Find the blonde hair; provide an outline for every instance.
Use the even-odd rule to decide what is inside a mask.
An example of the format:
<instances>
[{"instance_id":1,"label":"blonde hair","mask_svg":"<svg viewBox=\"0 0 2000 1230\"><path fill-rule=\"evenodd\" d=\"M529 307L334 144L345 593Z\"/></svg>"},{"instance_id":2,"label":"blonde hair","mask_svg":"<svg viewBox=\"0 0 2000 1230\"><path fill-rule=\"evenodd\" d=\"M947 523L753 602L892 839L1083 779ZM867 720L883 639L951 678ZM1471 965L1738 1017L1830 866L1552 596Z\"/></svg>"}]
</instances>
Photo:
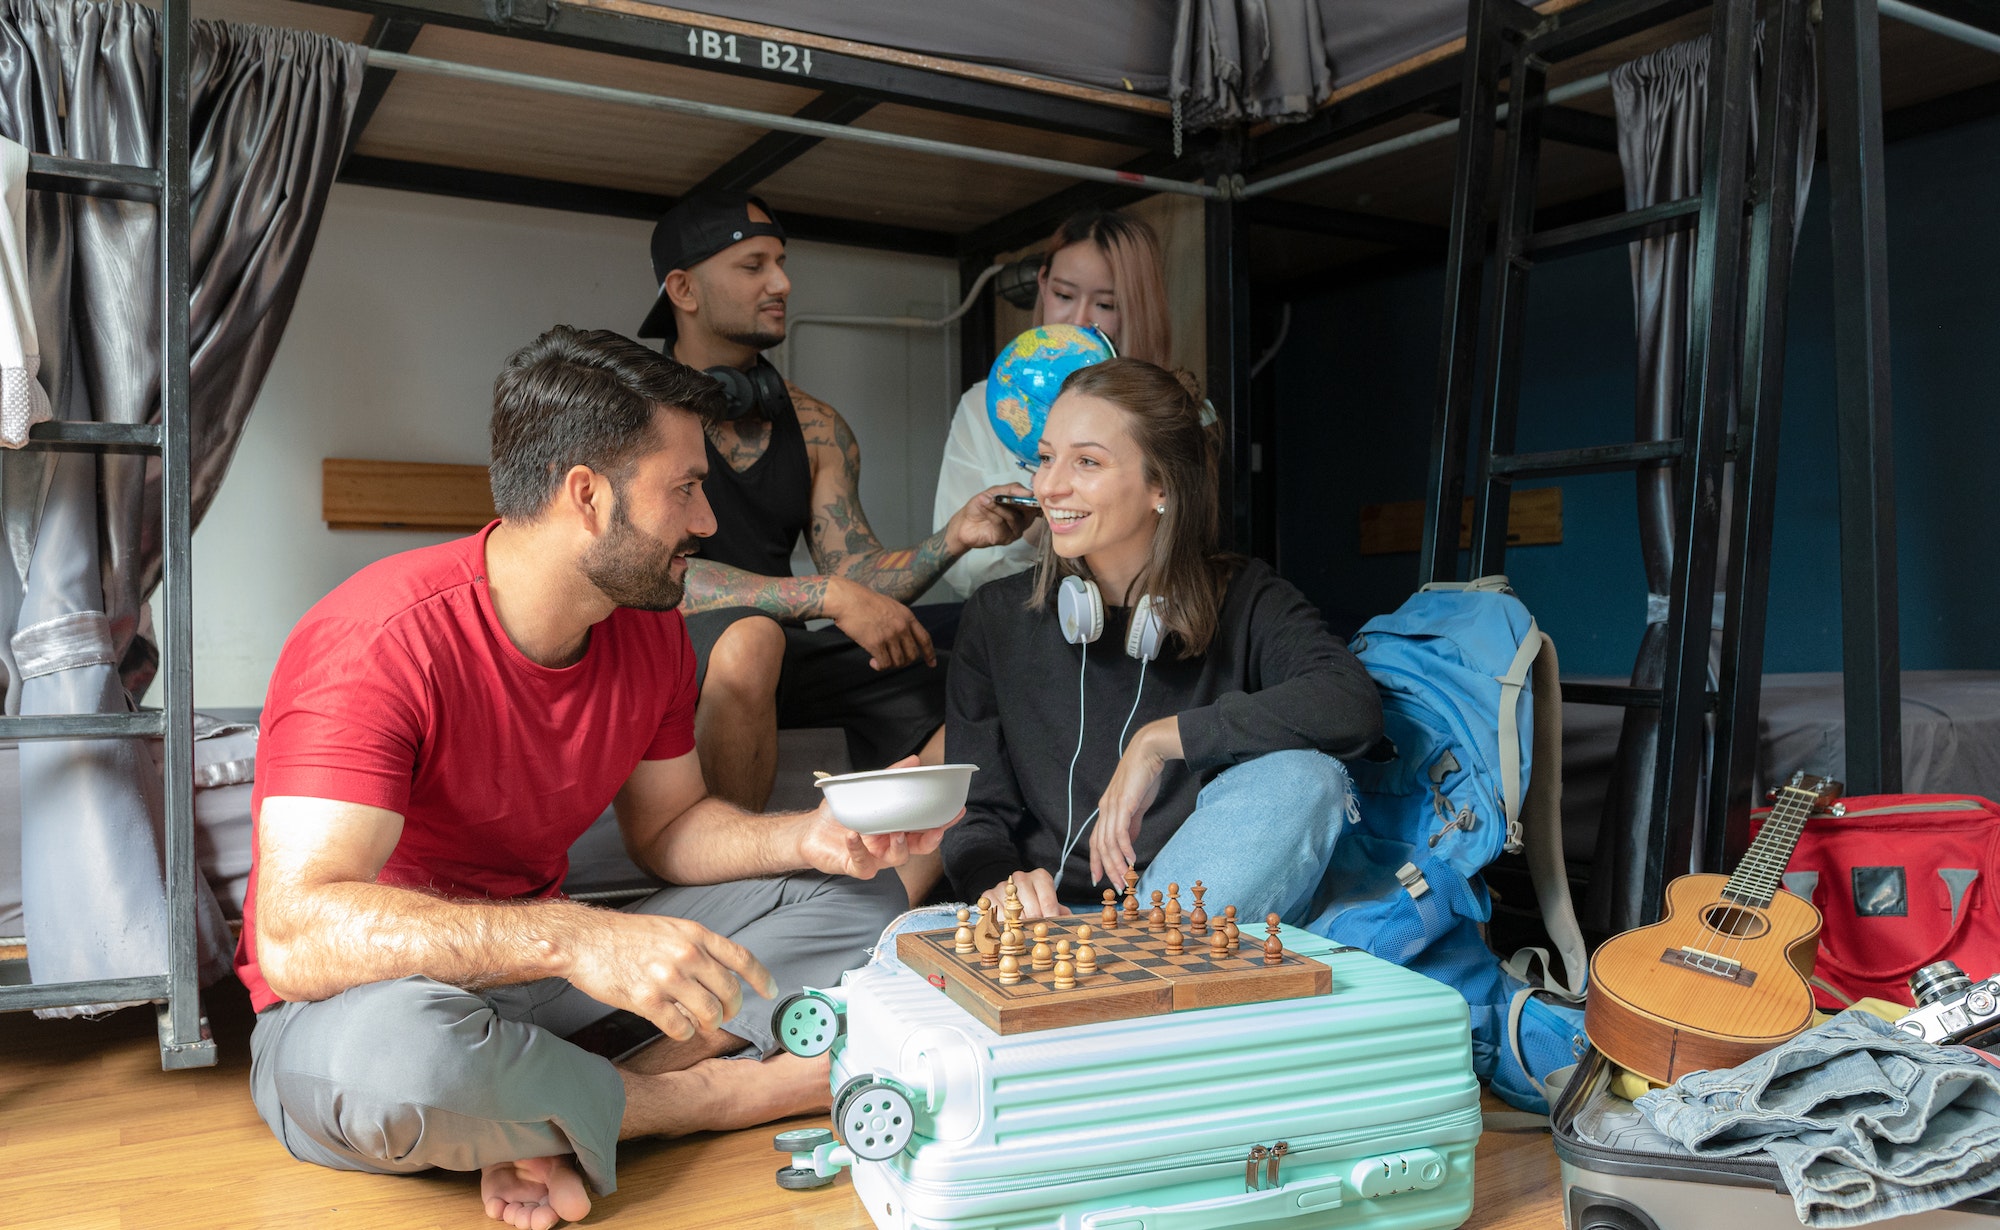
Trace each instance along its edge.
<instances>
[{"instance_id":1,"label":"blonde hair","mask_svg":"<svg viewBox=\"0 0 2000 1230\"><path fill-rule=\"evenodd\" d=\"M1119 354L1165 367L1171 363L1172 331L1166 294L1164 261L1158 236L1146 222L1118 211L1088 210L1071 215L1057 229L1045 247L1043 262L1045 272L1056 253L1075 244L1089 242L1102 254L1111 272L1120 323ZM1037 297L1032 322L1037 327L1044 323L1041 296Z\"/></svg>"},{"instance_id":2,"label":"blonde hair","mask_svg":"<svg viewBox=\"0 0 2000 1230\"><path fill-rule=\"evenodd\" d=\"M1226 589L1238 558L1217 552L1219 505L1217 466L1221 443L1218 425L1204 421L1202 400L1192 377L1136 358L1122 357L1073 371L1060 391L1104 399L1127 413L1127 427L1142 456L1146 481L1166 491L1165 505L1146 566L1133 583L1131 594L1103 594L1105 604L1123 606L1140 594L1149 594L1164 605L1160 612L1165 631L1179 638L1181 659L1199 657L1214 638ZM1044 538L1036 581L1027 605L1041 611L1066 575L1091 578L1086 561L1060 558Z\"/></svg>"}]
</instances>

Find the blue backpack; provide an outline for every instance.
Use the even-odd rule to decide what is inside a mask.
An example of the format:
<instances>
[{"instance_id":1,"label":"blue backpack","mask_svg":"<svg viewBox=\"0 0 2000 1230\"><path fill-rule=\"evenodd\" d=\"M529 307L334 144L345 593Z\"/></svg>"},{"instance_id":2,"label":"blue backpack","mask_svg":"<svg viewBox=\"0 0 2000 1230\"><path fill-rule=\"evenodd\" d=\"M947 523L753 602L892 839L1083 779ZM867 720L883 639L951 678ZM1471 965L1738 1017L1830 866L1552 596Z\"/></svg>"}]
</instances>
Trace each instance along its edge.
<instances>
[{"instance_id":1,"label":"blue backpack","mask_svg":"<svg viewBox=\"0 0 2000 1230\"><path fill-rule=\"evenodd\" d=\"M1310 930L1428 975L1461 991L1470 1006L1475 1070L1502 1098L1520 1109L1548 1113L1544 1077L1577 1061L1587 1044L1581 1020L1586 962L1565 875L1560 827L1560 700L1554 648L1501 576L1426 586L1393 613L1367 622L1351 646L1380 689L1392 759L1350 762L1360 816L1338 840ZM1528 948L1505 963L1489 949L1483 933L1492 905L1481 872L1498 854L1526 849L1545 924L1570 981L1557 981L1546 951Z\"/></svg>"}]
</instances>

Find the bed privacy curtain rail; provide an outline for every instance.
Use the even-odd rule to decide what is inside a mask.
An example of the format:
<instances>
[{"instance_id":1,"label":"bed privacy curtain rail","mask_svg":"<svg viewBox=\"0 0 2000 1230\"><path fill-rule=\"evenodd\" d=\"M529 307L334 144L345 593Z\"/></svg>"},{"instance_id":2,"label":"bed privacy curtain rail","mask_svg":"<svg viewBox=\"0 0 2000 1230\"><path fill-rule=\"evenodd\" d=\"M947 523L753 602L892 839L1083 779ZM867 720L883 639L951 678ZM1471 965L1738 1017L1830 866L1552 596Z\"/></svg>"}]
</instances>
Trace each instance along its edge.
<instances>
[{"instance_id":1,"label":"bed privacy curtain rail","mask_svg":"<svg viewBox=\"0 0 2000 1230\"><path fill-rule=\"evenodd\" d=\"M1710 41L1705 35L1620 64L1611 74L1628 211L1700 196ZM1681 438L1692 283L1698 233L1690 227L1629 244L1637 334L1636 441ZM1604 933L1622 932L1651 920L1641 917L1645 851L1640 838L1653 807L1659 708L1627 708L1601 820L1585 917L1585 925ZM1636 471L1641 553L1649 591L1646 627L1633 669L1632 687L1654 689L1662 686L1675 529L1675 467L1670 463ZM1813 167L1818 112L1815 80L1809 72L1803 76L1797 181L1798 218L1802 219ZM1725 481L1720 536L1725 552L1734 485ZM1721 629L1723 594L1715 594L1714 628ZM1754 115L1750 127L1752 160L1759 129ZM1718 558L1718 577L1726 573L1727 559ZM1759 32L1759 63L1762 67L1763 38ZM1689 869L1673 868L1669 878Z\"/></svg>"},{"instance_id":2,"label":"bed privacy curtain rail","mask_svg":"<svg viewBox=\"0 0 2000 1230\"><path fill-rule=\"evenodd\" d=\"M363 72L362 49L318 35L198 21L192 24L190 309L192 514L196 522L215 494L289 315L341 154ZM161 578L160 464L157 455L8 451L0 459L0 508L7 544L0 566L0 651L8 714L125 713L151 680L156 662L144 599ZM56 982L147 975L166 967L168 928L164 894L160 773L137 740L27 741L21 748L23 909L33 981ZM58 419L128 424L158 422L161 383L159 213L151 202L31 191L26 198L26 255L33 321L41 356L39 379ZM38 153L148 167L160 165L160 14L135 3L76 0L7 0L0 4L0 134ZM197 879L199 940L205 982L228 971L228 932L205 883Z\"/></svg>"}]
</instances>

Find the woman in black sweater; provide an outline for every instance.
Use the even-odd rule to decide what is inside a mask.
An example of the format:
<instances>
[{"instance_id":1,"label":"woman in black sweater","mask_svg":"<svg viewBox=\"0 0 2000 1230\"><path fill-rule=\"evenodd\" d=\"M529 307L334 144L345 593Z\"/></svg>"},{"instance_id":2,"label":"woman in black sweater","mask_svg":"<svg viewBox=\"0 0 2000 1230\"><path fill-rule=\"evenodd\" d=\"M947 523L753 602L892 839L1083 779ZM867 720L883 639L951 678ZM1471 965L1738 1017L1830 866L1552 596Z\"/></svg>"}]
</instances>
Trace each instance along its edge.
<instances>
[{"instance_id":1,"label":"woman in black sweater","mask_svg":"<svg viewBox=\"0 0 2000 1230\"><path fill-rule=\"evenodd\" d=\"M966 604L947 687L947 759L977 764L965 817L943 840L944 867L958 896L999 900L1011 880L1030 918L1099 902L1104 886L1122 889L1127 868L1140 872L1140 901L1178 881L1185 896L1199 878L1213 914L1232 903L1246 921L1276 911L1288 922L1302 922L1352 803L1348 777L1336 758L1363 754L1382 734L1380 703L1374 685L1353 655L1325 630L1313 605L1263 563L1217 552L1216 443L1197 396L1168 371L1123 357L1074 372L1047 416L1034 488L1050 530L1039 567L979 588Z\"/></svg>"}]
</instances>

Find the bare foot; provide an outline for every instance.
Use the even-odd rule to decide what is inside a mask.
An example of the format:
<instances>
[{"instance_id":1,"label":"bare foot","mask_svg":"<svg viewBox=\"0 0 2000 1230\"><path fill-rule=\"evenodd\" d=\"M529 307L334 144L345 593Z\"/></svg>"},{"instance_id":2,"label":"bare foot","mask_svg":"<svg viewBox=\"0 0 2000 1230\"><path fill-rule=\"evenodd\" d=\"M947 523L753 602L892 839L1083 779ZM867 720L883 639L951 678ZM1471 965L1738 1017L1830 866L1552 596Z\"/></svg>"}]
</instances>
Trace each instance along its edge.
<instances>
[{"instance_id":1,"label":"bare foot","mask_svg":"<svg viewBox=\"0 0 2000 1230\"><path fill-rule=\"evenodd\" d=\"M691 1132L734 1130L830 1108L830 1059L826 1056L808 1059L781 1052L764 1060L708 1059L682 1071L653 1075L624 1072L628 1100L620 1138L650 1135L679 1135Z\"/></svg>"},{"instance_id":2,"label":"bare foot","mask_svg":"<svg viewBox=\"0 0 2000 1230\"><path fill-rule=\"evenodd\" d=\"M497 1163L481 1169L481 1194L487 1216L520 1230L550 1230L560 1221L577 1221L588 1215L591 1205L580 1176L565 1155Z\"/></svg>"}]
</instances>

